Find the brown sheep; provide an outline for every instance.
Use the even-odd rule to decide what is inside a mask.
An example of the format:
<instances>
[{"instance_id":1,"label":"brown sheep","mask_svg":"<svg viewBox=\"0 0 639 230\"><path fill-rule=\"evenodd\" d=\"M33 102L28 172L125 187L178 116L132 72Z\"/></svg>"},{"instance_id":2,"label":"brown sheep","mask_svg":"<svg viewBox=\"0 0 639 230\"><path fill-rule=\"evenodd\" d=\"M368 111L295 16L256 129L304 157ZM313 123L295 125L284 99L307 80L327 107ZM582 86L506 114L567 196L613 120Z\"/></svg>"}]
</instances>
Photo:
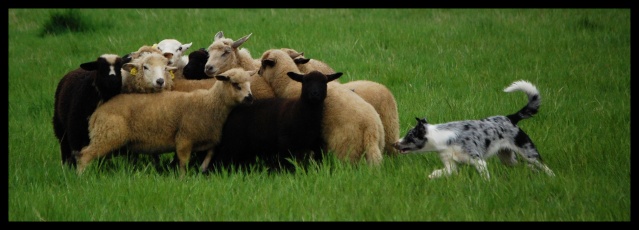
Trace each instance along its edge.
<instances>
[{"instance_id":1,"label":"brown sheep","mask_svg":"<svg viewBox=\"0 0 639 230\"><path fill-rule=\"evenodd\" d=\"M217 81L210 89L185 92L166 91L161 93L147 94L121 94L113 98L96 109L89 121L89 128L90 144L76 154L78 174L82 174L88 164L96 157L102 157L117 149L125 146L131 151L140 153L159 154L170 152L176 152L179 158L180 176L184 176L192 151L209 151L208 155L202 170L208 163L215 147L220 139L223 124L232 108L240 104L252 103L253 99L250 88L249 78L252 73L239 68L235 68L216 76Z\"/></svg>"}]
</instances>

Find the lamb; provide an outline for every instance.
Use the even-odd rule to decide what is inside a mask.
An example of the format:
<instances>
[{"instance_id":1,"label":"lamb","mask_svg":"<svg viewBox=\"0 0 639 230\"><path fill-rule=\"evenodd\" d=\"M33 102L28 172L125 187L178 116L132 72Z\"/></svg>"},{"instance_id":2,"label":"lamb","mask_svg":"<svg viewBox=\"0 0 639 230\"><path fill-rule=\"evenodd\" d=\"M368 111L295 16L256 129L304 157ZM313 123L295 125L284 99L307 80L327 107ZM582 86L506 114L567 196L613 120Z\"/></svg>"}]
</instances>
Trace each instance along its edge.
<instances>
[{"instance_id":1,"label":"lamb","mask_svg":"<svg viewBox=\"0 0 639 230\"><path fill-rule=\"evenodd\" d=\"M285 158L296 160L303 165L311 157L316 160L321 160L321 154L325 149L321 135L324 101L326 97L327 83L340 77L342 73L327 75L315 71L304 75L289 71L286 76L295 81L301 83L301 94L293 98L269 98L256 100L251 106L238 106L229 114L223 129L223 134L220 142L216 149L212 164L219 167L249 169L257 163L256 158L266 163L270 171L277 171L283 169L290 171L294 169L294 165L290 164ZM316 156L308 156L311 151Z\"/></svg>"},{"instance_id":2,"label":"lamb","mask_svg":"<svg viewBox=\"0 0 639 230\"><path fill-rule=\"evenodd\" d=\"M132 151L141 153L158 154L169 152L177 152L181 178L186 174L186 167L189 162L192 151L208 151L206 162L213 154L213 149L220 139L223 125L232 108L240 104L251 104L254 99L251 93L249 79L252 72L246 71L240 68L234 68L216 76L217 81L210 89L187 92L179 92L169 91L151 94L120 94L97 108L91 117L89 123L89 129L90 143L78 153L76 152L78 174L82 174L88 164L96 157L102 157L114 150L125 146Z\"/></svg>"},{"instance_id":3,"label":"lamb","mask_svg":"<svg viewBox=\"0 0 639 230\"><path fill-rule=\"evenodd\" d=\"M163 55L169 59L169 66L175 67L177 68L174 73L176 79L183 79L183 70L189 61L188 57L184 56L184 52L191 47L192 43L183 44L175 39L165 39L157 43L156 47L161 51Z\"/></svg>"},{"instance_id":4,"label":"lamb","mask_svg":"<svg viewBox=\"0 0 639 230\"><path fill-rule=\"evenodd\" d=\"M352 90L366 101L372 105L380 116L384 129L385 146L384 153L390 156L395 156L400 153L393 147L393 143L399 138L399 119L397 105L396 101L391 91L385 86L376 82L365 80L350 81L342 84ZM314 59L308 59L303 56L303 52L301 53L289 48L280 48L286 52L293 58L299 69L302 73L307 73L313 70L318 70L324 73L330 73L335 71L325 63Z\"/></svg>"},{"instance_id":5,"label":"lamb","mask_svg":"<svg viewBox=\"0 0 639 230\"><path fill-rule=\"evenodd\" d=\"M219 31L214 37L214 41L207 49L209 56L204 69L205 74L209 76L213 76L228 69L240 67L246 70L258 70L261 64L260 61L252 58L248 50L244 48L238 49L251 35L251 34L245 36L235 41L229 38L225 38L223 32ZM275 97L275 94L267 82L262 78L258 76L251 76L251 89L256 99Z\"/></svg>"},{"instance_id":6,"label":"lamb","mask_svg":"<svg viewBox=\"0 0 639 230\"><path fill-rule=\"evenodd\" d=\"M152 93L161 92L165 90L172 90L173 84L173 79L171 71L175 70L177 68L175 67L168 66L168 59L160 54L155 52L148 52L142 55L134 54L130 55L132 58L131 62L127 63L122 66L122 93Z\"/></svg>"},{"instance_id":7,"label":"lamb","mask_svg":"<svg viewBox=\"0 0 639 230\"><path fill-rule=\"evenodd\" d=\"M63 165L76 166L76 162L71 151L78 151L89 143L88 124L88 119L98 105L109 100L116 95L120 93L122 86L121 71L123 60L120 56L113 54L103 54L94 61L90 62L82 63L78 69L68 72L59 82L56 89L53 119L54 132L59 142L62 162Z\"/></svg>"},{"instance_id":8,"label":"lamb","mask_svg":"<svg viewBox=\"0 0 639 230\"><path fill-rule=\"evenodd\" d=\"M328 84L327 95L324 105L324 116L322 124L322 136L327 145L327 149L335 154L340 159L355 163L364 157L369 165L379 165L382 161L382 150L385 146L383 128L380 117L374 108L351 90L339 84ZM285 78L284 73L299 71L291 57L283 51L278 49L272 49L267 51L261 56L262 64L258 74L266 79L277 97L290 98L300 94L300 83Z\"/></svg>"}]
</instances>

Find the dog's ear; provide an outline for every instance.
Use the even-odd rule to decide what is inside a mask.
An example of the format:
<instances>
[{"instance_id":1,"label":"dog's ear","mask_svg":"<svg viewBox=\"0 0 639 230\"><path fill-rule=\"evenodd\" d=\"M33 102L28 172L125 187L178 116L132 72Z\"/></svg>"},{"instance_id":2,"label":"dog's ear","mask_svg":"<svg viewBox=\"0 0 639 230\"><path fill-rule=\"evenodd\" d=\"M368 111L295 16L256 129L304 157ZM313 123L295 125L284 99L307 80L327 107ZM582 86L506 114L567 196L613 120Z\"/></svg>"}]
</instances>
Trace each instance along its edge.
<instances>
[{"instance_id":1,"label":"dog's ear","mask_svg":"<svg viewBox=\"0 0 639 230\"><path fill-rule=\"evenodd\" d=\"M427 124L427 121L425 116L423 119L421 119L417 117L414 118L418 121L419 124Z\"/></svg>"}]
</instances>

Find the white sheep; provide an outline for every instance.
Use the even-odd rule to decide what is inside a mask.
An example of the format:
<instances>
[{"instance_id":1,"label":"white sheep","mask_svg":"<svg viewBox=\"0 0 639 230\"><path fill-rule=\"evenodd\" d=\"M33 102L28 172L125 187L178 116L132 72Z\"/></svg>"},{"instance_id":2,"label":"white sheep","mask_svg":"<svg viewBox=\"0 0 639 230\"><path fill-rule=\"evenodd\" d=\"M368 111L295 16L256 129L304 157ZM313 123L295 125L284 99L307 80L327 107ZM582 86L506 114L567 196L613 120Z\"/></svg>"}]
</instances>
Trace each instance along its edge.
<instances>
[{"instance_id":1,"label":"white sheep","mask_svg":"<svg viewBox=\"0 0 639 230\"><path fill-rule=\"evenodd\" d=\"M191 47L192 43L183 44L175 39L165 39L154 45L154 46L161 50L162 54L169 59L169 66L175 67L177 68L174 73L176 79L180 79L184 78L183 75L183 70L189 61L187 56L183 53Z\"/></svg>"},{"instance_id":2,"label":"white sheep","mask_svg":"<svg viewBox=\"0 0 639 230\"><path fill-rule=\"evenodd\" d=\"M192 151L208 151L208 155L205 161L207 166L215 146L219 142L223 125L232 108L240 104L247 104L252 103L253 99L250 89L250 75L254 73L239 68L235 68L216 76L217 80L211 89L188 92L180 92L168 91L160 93L146 94L120 94L98 107L91 117L89 123L90 144L76 154L78 174L82 174L88 164L95 158L107 155L112 151L126 146L130 150L137 153L160 154L170 152L177 152L181 177L185 175Z\"/></svg>"},{"instance_id":3,"label":"white sheep","mask_svg":"<svg viewBox=\"0 0 639 230\"><path fill-rule=\"evenodd\" d=\"M340 159L355 163L364 157L369 165L379 165L382 161L382 150L384 146L384 130L380 117L373 107L359 96L349 89L339 84L328 84L327 94L324 107L324 116L322 124L322 136L327 145L327 149L335 154ZM292 80L287 76L287 72L300 72L293 60L287 53L279 49L272 49L267 51L261 56L262 64L258 72L271 86L277 97L288 98L299 97L301 89L301 83Z\"/></svg>"},{"instance_id":4,"label":"white sheep","mask_svg":"<svg viewBox=\"0 0 639 230\"><path fill-rule=\"evenodd\" d=\"M261 64L259 59L253 59L247 49L243 48L238 48L252 35L250 34L245 36L235 41L229 38L225 38L223 32L219 31L214 37L214 41L207 49L209 57L205 65L205 75L212 76L232 68L242 68L246 70L258 70ZM267 82L256 74L251 77L251 89L256 99L276 97L273 91Z\"/></svg>"}]
</instances>

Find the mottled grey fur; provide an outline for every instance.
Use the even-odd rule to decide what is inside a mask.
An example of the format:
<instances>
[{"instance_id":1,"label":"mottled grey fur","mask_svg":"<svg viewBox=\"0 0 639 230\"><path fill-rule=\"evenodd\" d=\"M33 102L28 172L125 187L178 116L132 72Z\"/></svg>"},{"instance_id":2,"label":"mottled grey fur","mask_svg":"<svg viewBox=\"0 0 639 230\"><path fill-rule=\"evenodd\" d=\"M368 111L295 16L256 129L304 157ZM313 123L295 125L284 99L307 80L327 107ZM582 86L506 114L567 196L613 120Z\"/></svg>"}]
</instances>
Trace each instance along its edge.
<instances>
[{"instance_id":1,"label":"mottled grey fur","mask_svg":"<svg viewBox=\"0 0 639 230\"><path fill-rule=\"evenodd\" d=\"M478 120L469 120L457 121L439 124L429 124L425 119L416 118L418 124L408 131L407 135L396 142L395 146L401 153L438 152L445 167L434 171L429 175L430 179L449 175L456 171L456 163L465 163L474 165L479 173L486 179L490 178L486 165L485 159L497 154L502 162L507 165L513 165L517 163L515 152L519 154L531 165L546 172L549 176L554 176L553 172L544 164L534 144L528 135L516 125L520 120L531 117L537 113L541 99L538 91L535 86L526 81L516 81L504 90L505 92L522 91L528 95L529 101L527 105L516 113L506 116L494 116Z\"/></svg>"}]
</instances>

